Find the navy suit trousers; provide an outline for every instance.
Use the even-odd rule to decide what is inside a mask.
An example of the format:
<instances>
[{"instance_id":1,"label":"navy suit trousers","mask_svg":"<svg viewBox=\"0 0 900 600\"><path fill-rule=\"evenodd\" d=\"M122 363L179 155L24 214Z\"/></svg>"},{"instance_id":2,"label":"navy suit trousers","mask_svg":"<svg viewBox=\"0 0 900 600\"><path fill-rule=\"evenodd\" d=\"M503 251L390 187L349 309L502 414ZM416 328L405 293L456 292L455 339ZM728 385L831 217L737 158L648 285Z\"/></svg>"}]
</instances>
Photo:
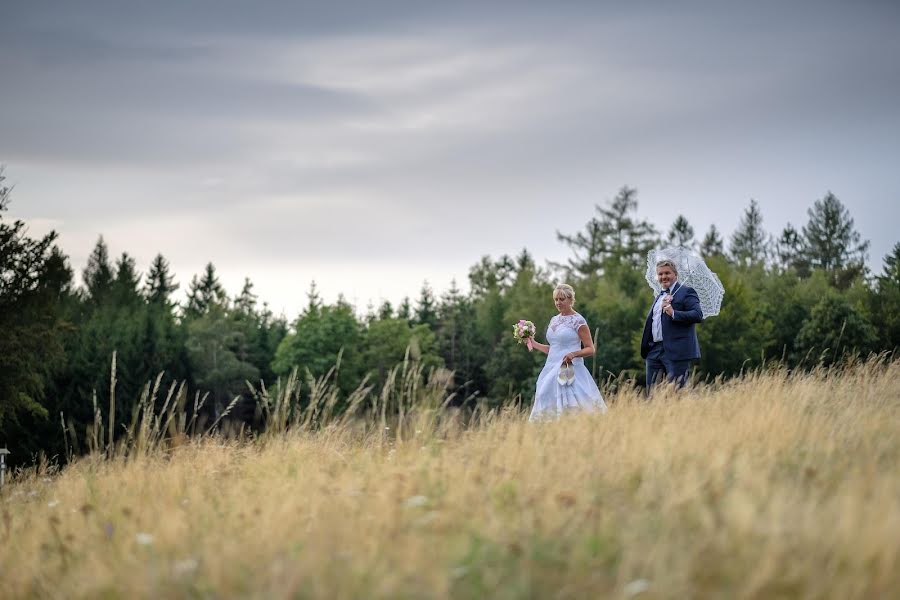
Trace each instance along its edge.
<instances>
[{"instance_id":1,"label":"navy suit trousers","mask_svg":"<svg viewBox=\"0 0 900 600\"><path fill-rule=\"evenodd\" d=\"M652 343L650 350L646 358L646 382L648 393L651 391L652 386L663 381L676 382L677 387L681 388L685 384L691 365L692 360L671 360L666 357L662 342Z\"/></svg>"}]
</instances>

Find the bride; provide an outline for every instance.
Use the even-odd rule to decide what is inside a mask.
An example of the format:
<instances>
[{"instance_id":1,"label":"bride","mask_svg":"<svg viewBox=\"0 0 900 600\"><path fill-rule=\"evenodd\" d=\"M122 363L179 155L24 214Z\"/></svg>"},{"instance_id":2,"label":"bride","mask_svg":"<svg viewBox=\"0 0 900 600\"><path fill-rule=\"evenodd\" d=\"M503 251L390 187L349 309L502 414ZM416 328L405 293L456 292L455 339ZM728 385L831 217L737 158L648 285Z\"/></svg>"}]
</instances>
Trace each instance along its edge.
<instances>
[{"instance_id":1,"label":"bride","mask_svg":"<svg viewBox=\"0 0 900 600\"><path fill-rule=\"evenodd\" d=\"M548 355L545 365L537 380L534 405L529 420L556 418L566 411L577 410L606 412L607 407L591 374L584 365L584 357L593 355L594 351L590 330L585 319L573 309L575 298L574 288L567 284L558 284L553 293L554 302L559 313L551 319L546 335L549 345L541 344L531 339L531 345Z\"/></svg>"}]
</instances>

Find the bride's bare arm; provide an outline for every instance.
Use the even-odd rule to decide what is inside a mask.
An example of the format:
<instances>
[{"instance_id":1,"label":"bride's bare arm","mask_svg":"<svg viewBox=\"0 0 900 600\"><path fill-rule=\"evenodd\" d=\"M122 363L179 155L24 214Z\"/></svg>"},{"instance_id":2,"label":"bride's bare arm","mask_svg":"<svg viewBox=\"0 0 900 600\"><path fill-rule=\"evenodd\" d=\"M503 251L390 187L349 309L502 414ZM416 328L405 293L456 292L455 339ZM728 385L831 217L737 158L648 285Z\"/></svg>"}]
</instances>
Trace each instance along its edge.
<instances>
[{"instance_id":1,"label":"bride's bare arm","mask_svg":"<svg viewBox=\"0 0 900 600\"><path fill-rule=\"evenodd\" d=\"M582 324L578 330L579 337L582 345L582 349L578 351L567 353L563 358L563 362L569 362L578 357L585 358L594 354L594 347L592 338L589 327L585 324Z\"/></svg>"},{"instance_id":2,"label":"bride's bare arm","mask_svg":"<svg viewBox=\"0 0 900 600\"><path fill-rule=\"evenodd\" d=\"M550 353L549 352L550 347L551 346L539 343L532 338L531 339L532 347L546 354Z\"/></svg>"}]
</instances>

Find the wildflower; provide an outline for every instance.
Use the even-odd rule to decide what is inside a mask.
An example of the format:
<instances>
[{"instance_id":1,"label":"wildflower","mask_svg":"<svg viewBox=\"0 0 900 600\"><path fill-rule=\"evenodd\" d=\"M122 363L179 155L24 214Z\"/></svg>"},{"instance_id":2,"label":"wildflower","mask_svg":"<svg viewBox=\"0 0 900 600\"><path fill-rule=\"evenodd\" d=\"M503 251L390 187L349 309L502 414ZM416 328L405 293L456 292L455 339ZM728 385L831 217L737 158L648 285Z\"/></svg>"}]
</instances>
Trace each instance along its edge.
<instances>
[{"instance_id":1,"label":"wildflower","mask_svg":"<svg viewBox=\"0 0 900 600\"><path fill-rule=\"evenodd\" d=\"M149 533L145 533L141 532L136 534L136 542L140 545L148 546L146 545L152 545L154 540L154 536Z\"/></svg>"},{"instance_id":2,"label":"wildflower","mask_svg":"<svg viewBox=\"0 0 900 600\"><path fill-rule=\"evenodd\" d=\"M196 571L199 566L199 560L193 557L174 561L172 566L173 572L177 575L185 575Z\"/></svg>"},{"instance_id":3,"label":"wildflower","mask_svg":"<svg viewBox=\"0 0 900 600\"><path fill-rule=\"evenodd\" d=\"M423 527L429 525L438 519L441 514L437 511L432 510L427 512L421 517L415 521L415 525Z\"/></svg>"},{"instance_id":4,"label":"wildflower","mask_svg":"<svg viewBox=\"0 0 900 600\"><path fill-rule=\"evenodd\" d=\"M636 579L625 585L623 591L626 597L634 597L648 590L650 586L650 582L645 579Z\"/></svg>"},{"instance_id":5,"label":"wildflower","mask_svg":"<svg viewBox=\"0 0 900 600\"><path fill-rule=\"evenodd\" d=\"M425 506L428 502L428 498L423 495L416 495L407 499L404 503L406 507L411 508L420 507Z\"/></svg>"},{"instance_id":6,"label":"wildflower","mask_svg":"<svg viewBox=\"0 0 900 600\"><path fill-rule=\"evenodd\" d=\"M466 566L462 565L451 570L451 577L455 579L459 579L466 576L470 569Z\"/></svg>"}]
</instances>

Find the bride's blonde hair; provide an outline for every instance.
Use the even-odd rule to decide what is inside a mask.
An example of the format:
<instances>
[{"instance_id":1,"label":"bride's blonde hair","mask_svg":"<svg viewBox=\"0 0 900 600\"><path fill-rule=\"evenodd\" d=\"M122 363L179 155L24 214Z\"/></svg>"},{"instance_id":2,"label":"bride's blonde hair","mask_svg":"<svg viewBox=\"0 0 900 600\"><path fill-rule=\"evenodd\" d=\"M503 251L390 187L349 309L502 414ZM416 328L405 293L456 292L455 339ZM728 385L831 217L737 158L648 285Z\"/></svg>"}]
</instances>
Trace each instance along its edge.
<instances>
[{"instance_id":1,"label":"bride's blonde hair","mask_svg":"<svg viewBox=\"0 0 900 600\"><path fill-rule=\"evenodd\" d=\"M559 291L565 298L573 300L572 301L573 306L575 302L575 292L572 286L568 284L564 283L560 283L555 287L553 294L554 300L556 297Z\"/></svg>"}]
</instances>

